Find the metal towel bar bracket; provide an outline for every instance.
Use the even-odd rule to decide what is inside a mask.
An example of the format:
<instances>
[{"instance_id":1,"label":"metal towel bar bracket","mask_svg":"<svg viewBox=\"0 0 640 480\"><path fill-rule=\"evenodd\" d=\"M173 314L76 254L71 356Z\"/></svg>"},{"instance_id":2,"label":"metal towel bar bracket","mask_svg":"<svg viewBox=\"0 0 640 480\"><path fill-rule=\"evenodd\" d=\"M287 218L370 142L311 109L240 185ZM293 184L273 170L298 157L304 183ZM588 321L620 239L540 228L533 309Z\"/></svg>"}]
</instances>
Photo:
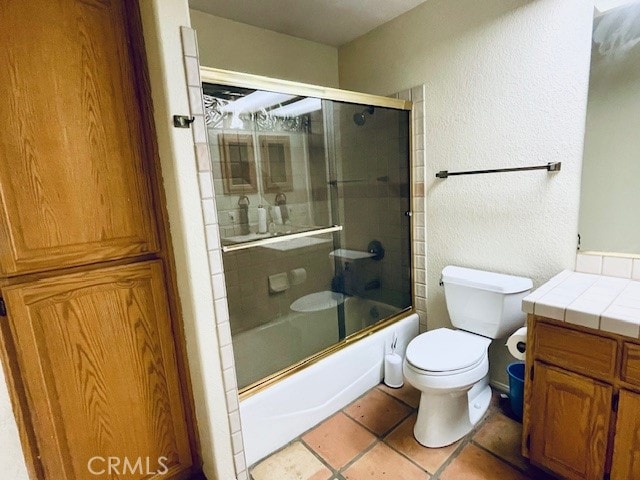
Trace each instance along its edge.
<instances>
[{"instance_id":1,"label":"metal towel bar bracket","mask_svg":"<svg viewBox=\"0 0 640 480\"><path fill-rule=\"evenodd\" d=\"M473 171L451 172L444 170L435 174L437 178L445 179L451 176L468 175L477 174L494 173L535 170L546 170L552 172L556 172L561 170L561 162L551 162L545 165L525 167L505 168L500 169L478 170Z\"/></svg>"}]
</instances>

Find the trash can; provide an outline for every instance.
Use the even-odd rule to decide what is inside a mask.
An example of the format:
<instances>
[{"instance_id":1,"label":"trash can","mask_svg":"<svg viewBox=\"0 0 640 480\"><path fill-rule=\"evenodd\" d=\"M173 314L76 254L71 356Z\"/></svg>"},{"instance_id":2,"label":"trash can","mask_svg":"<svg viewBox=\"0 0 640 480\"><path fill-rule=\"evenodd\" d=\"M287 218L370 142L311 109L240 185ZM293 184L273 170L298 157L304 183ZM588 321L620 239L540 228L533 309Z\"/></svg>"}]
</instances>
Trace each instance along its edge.
<instances>
[{"instance_id":1,"label":"trash can","mask_svg":"<svg viewBox=\"0 0 640 480\"><path fill-rule=\"evenodd\" d=\"M514 414L518 419L522 419L523 411L524 380L525 368L525 364L521 362L509 364L507 370L509 377L509 395L511 408Z\"/></svg>"}]
</instances>

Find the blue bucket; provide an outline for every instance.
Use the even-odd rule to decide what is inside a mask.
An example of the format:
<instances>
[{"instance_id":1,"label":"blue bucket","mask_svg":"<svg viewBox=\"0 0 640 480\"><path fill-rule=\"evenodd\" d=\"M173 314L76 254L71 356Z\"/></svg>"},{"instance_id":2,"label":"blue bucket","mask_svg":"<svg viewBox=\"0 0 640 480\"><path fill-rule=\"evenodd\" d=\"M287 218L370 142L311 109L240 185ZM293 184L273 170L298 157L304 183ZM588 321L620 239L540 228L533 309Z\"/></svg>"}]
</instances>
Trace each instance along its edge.
<instances>
[{"instance_id":1,"label":"blue bucket","mask_svg":"<svg viewBox=\"0 0 640 480\"><path fill-rule=\"evenodd\" d=\"M517 418L522 419L523 411L524 380L525 370L525 364L521 362L509 364L507 370L509 377L509 387L510 391L509 393L511 409Z\"/></svg>"}]
</instances>

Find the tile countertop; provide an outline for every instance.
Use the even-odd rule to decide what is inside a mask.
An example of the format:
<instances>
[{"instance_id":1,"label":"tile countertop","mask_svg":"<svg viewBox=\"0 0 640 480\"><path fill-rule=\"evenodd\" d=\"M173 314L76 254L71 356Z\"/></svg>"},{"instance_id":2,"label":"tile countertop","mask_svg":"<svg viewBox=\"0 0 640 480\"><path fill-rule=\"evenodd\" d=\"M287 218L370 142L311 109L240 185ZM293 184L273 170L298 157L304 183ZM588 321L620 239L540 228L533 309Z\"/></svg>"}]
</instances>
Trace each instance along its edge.
<instances>
[{"instance_id":1,"label":"tile countertop","mask_svg":"<svg viewBox=\"0 0 640 480\"><path fill-rule=\"evenodd\" d=\"M577 325L635 338L640 338L640 281L614 277L576 272L565 270L555 276L523 299L522 308L525 312Z\"/></svg>"}]
</instances>

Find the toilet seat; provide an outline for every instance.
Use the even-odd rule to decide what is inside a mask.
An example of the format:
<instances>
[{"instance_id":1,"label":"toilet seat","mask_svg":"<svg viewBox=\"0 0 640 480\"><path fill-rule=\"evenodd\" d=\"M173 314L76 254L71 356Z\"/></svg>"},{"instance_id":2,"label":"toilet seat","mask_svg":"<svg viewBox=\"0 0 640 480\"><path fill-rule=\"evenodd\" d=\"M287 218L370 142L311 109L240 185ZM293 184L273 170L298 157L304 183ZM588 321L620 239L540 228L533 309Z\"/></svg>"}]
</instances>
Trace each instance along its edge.
<instances>
[{"instance_id":1,"label":"toilet seat","mask_svg":"<svg viewBox=\"0 0 640 480\"><path fill-rule=\"evenodd\" d=\"M481 336L458 330L453 330L445 328L441 328L418 335L410 342L406 351L406 360L414 370L418 371L425 375L436 376L460 374L474 369L484 362L487 356L487 350L491 340Z\"/></svg>"}]
</instances>

